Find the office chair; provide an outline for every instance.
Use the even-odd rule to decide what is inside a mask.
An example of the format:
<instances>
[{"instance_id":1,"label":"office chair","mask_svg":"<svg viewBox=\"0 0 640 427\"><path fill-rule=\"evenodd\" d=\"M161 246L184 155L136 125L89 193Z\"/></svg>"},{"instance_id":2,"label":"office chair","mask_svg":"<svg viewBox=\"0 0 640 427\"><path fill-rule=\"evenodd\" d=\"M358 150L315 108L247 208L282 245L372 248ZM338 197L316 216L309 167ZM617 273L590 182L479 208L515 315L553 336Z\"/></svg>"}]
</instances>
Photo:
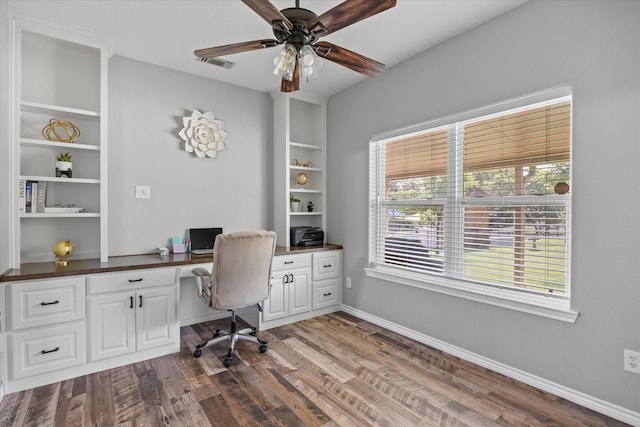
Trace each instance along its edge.
<instances>
[{"instance_id":1,"label":"office chair","mask_svg":"<svg viewBox=\"0 0 640 427\"><path fill-rule=\"evenodd\" d=\"M260 353L264 353L267 348L267 341L256 338L256 327L237 330L236 309L257 304L261 311L260 305L269 295L272 262L276 243L276 234L271 231L258 230L260 231L244 231L218 235L215 239L213 251L213 264L211 272L201 268L192 269L198 286L198 293L212 309L231 310L231 324L229 330L216 330L211 339L196 346L193 357L200 357L202 348L225 341L228 341L228 353L223 363L225 367L231 366L235 345L239 340L252 342L258 344Z\"/></svg>"}]
</instances>

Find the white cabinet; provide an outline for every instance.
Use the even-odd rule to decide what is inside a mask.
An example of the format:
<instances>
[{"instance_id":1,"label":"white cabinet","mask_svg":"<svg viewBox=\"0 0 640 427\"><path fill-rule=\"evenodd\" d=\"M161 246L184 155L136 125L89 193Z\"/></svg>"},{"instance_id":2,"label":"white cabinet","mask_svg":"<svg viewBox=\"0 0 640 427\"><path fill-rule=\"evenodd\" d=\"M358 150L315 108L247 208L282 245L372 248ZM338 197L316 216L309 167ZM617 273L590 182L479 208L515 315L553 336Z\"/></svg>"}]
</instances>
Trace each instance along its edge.
<instances>
[{"instance_id":1,"label":"white cabinet","mask_svg":"<svg viewBox=\"0 0 640 427\"><path fill-rule=\"evenodd\" d=\"M332 250L275 256L273 261L270 294L269 298L263 303L263 311L258 321L260 330L264 330L338 310L341 302L340 293L341 250Z\"/></svg>"},{"instance_id":2,"label":"white cabinet","mask_svg":"<svg viewBox=\"0 0 640 427\"><path fill-rule=\"evenodd\" d=\"M7 338L9 380L18 380L85 364L85 286L83 277L68 278L27 281L7 285L6 290L8 318L9 324Z\"/></svg>"},{"instance_id":3,"label":"white cabinet","mask_svg":"<svg viewBox=\"0 0 640 427\"><path fill-rule=\"evenodd\" d=\"M178 276L174 269L160 269L156 270L97 275L88 277L88 329L89 341L88 356L90 362L169 345L176 345L179 341L179 328L177 308Z\"/></svg>"},{"instance_id":4,"label":"white cabinet","mask_svg":"<svg viewBox=\"0 0 640 427\"><path fill-rule=\"evenodd\" d=\"M263 303L263 321L269 321L293 315L307 312L311 310L311 260L309 254L304 255L283 256L274 257L274 264L272 268L272 276L270 286L270 297Z\"/></svg>"},{"instance_id":5,"label":"white cabinet","mask_svg":"<svg viewBox=\"0 0 640 427\"><path fill-rule=\"evenodd\" d=\"M278 93L273 95L274 103L274 207L275 229L278 236L278 245L290 247L290 227L305 226L326 228L326 190L326 155L325 151L326 141L326 100L299 93ZM291 196L300 199L299 210L295 212L290 203ZM313 206L312 211L308 209L310 202ZM304 179L295 179L299 176Z\"/></svg>"},{"instance_id":6,"label":"white cabinet","mask_svg":"<svg viewBox=\"0 0 640 427\"><path fill-rule=\"evenodd\" d=\"M317 252L312 254L313 268L313 309L316 310L333 306L340 303L341 299L340 273L341 271L341 251L333 250L335 251L327 251Z\"/></svg>"},{"instance_id":7,"label":"white cabinet","mask_svg":"<svg viewBox=\"0 0 640 427\"><path fill-rule=\"evenodd\" d=\"M75 244L74 258L99 258L106 263L108 254L107 237L107 65L110 44L107 40L58 27L44 22L20 18L15 21L13 37L14 49L13 65L14 75L12 138L15 170L12 203L12 221L16 232L13 239L12 266L18 269L21 263L52 260L51 247L56 241L70 240ZM73 143L47 140L42 131L53 120L71 122L81 133ZM70 177L56 177L56 158L60 152L70 153L73 167ZM83 212L48 212L43 208L56 205L72 206L76 208L83 208ZM32 194L30 208L27 208L26 184L38 186L38 192ZM64 128L57 126L54 133L64 140L69 136Z\"/></svg>"}]
</instances>

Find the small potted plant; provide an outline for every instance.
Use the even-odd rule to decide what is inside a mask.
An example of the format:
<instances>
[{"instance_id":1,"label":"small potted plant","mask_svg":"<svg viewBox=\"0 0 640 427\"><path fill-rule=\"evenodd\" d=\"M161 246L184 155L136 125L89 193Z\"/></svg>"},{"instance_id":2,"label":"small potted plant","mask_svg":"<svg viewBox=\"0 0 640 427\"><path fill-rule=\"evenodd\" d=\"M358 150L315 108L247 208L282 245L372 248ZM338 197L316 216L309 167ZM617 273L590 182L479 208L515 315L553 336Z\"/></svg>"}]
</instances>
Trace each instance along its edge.
<instances>
[{"instance_id":1,"label":"small potted plant","mask_svg":"<svg viewBox=\"0 0 640 427\"><path fill-rule=\"evenodd\" d=\"M63 177L72 178L72 165L71 156L68 152L65 153L62 152L58 154L56 164L55 163L56 171L56 177Z\"/></svg>"},{"instance_id":2,"label":"small potted plant","mask_svg":"<svg viewBox=\"0 0 640 427\"><path fill-rule=\"evenodd\" d=\"M291 212L298 212L300 208L300 199L296 197L293 193L290 193L290 208Z\"/></svg>"}]
</instances>

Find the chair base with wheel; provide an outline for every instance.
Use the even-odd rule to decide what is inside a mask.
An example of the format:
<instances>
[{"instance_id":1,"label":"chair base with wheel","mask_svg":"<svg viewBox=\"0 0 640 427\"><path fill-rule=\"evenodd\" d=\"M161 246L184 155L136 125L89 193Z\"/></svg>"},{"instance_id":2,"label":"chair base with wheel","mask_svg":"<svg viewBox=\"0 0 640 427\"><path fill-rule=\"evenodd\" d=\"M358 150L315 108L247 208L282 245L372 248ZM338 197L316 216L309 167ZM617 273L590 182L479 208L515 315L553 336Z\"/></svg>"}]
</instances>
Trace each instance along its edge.
<instances>
[{"instance_id":1,"label":"chair base with wheel","mask_svg":"<svg viewBox=\"0 0 640 427\"><path fill-rule=\"evenodd\" d=\"M260 353L265 353L267 349L267 341L256 337L256 328L254 327L245 328L238 331L235 310L232 310L230 330L226 330L216 329L211 339L202 343L197 345L193 355L197 358L201 356L202 349L210 345L214 345L228 340L228 351L223 363L225 367L229 367L232 362L236 344L239 341L246 341L258 344Z\"/></svg>"}]
</instances>

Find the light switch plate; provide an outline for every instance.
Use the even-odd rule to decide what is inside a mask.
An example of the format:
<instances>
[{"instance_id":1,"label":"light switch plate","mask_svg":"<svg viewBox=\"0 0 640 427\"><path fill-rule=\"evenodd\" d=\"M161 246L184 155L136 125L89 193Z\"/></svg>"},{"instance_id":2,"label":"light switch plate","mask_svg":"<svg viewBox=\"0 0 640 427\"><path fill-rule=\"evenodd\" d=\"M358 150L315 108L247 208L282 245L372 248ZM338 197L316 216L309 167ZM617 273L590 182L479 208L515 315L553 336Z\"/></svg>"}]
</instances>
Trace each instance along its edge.
<instances>
[{"instance_id":1,"label":"light switch plate","mask_svg":"<svg viewBox=\"0 0 640 427\"><path fill-rule=\"evenodd\" d=\"M136 188L136 198L139 199L150 199L150 186L145 186L137 185Z\"/></svg>"}]
</instances>

